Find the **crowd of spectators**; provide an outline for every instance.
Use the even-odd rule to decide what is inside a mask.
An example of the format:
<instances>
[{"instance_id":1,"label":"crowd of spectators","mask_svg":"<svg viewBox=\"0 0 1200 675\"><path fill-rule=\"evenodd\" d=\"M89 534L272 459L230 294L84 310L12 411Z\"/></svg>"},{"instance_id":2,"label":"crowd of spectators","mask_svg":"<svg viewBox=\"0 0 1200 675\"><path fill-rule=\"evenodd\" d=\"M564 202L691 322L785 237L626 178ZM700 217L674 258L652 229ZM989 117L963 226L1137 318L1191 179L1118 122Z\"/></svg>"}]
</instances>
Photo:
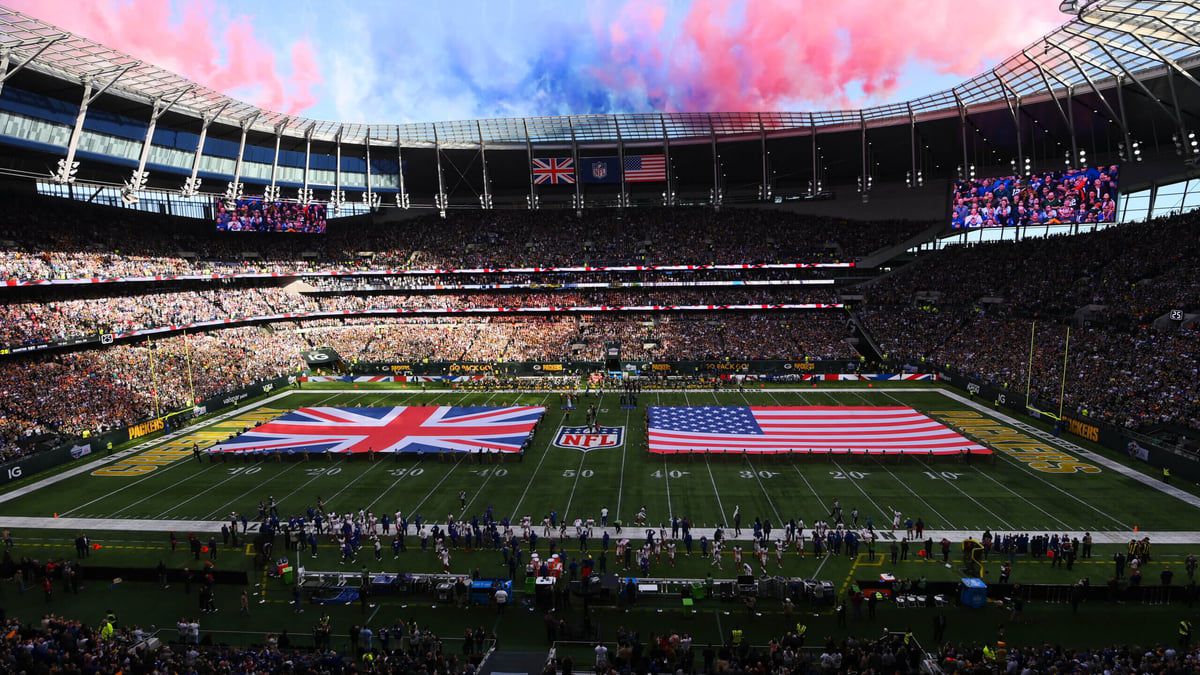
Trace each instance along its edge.
<instances>
[{"instance_id":1,"label":"crowd of spectators","mask_svg":"<svg viewBox=\"0 0 1200 675\"><path fill-rule=\"evenodd\" d=\"M1113 223L1116 217L1118 166L1112 165L1107 167L1093 167L1060 171L1048 171L1025 176L973 179L956 181L953 194L952 227L959 228L997 227L1073 223Z\"/></svg>"},{"instance_id":2,"label":"crowd of spectators","mask_svg":"<svg viewBox=\"0 0 1200 675\"><path fill-rule=\"evenodd\" d=\"M4 455L12 458L30 452L33 441L46 436L63 439L117 428L164 411L181 409L203 398L258 381L298 371L300 353L308 346L294 333L276 333L264 328L246 327L196 335L177 336L148 343L142 342L68 353L42 355L29 360L8 361L0 365L0 435Z\"/></svg>"},{"instance_id":3,"label":"crowd of spectators","mask_svg":"<svg viewBox=\"0 0 1200 675\"><path fill-rule=\"evenodd\" d=\"M1194 213L1140 224L1124 225L1089 234L948 248L923 257L895 273L863 286L868 302L858 313L884 355L909 362L923 361L950 368L1001 388L1024 392L1028 379L1033 397L1045 403L1057 403L1063 386L1064 350L1067 354L1064 409L1132 428L1179 424L1200 430L1199 331L1159 320L1174 308L1189 314L1200 310L1200 275L1195 262L1200 251L1200 215Z\"/></svg>"},{"instance_id":4,"label":"crowd of spectators","mask_svg":"<svg viewBox=\"0 0 1200 675\"><path fill-rule=\"evenodd\" d=\"M216 645L210 636L175 642L137 626L122 626L111 613L94 626L48 613L38 622L23 623L13 616L0 623L4 641L0 645L0 671L12 673L44 673L75 672L104 674L113 673L410 673L422 672L468 675L476 672L483 657L483 643L475 644L470 651L451 648L446 641L415 621L400 621L380 628L379 635L364 625L353 645L343 649L303 649L293 644L288 632L267 635L259 645L245 646ZM364 634L369 645L365 650L358 646Z\"/></svg>"},{"instance_id":5,"label":"crowd of spectators","mask_svg":"<svg viewBox=\"0 0 1200 675\"><path fill-rule=\"evenodd\" d=\"M484 308L679 305L835 303L837 299L831 287L706 287L674 289L595 289L567 291L336 295L306 295L278 287L231 287L214 290L175 291L66 299L53 301L12 303L0 306L0 345L30 345L101 333L119 333L209 321L266 316L285 313L403 309L475 309Z\"/></svg>"},{"instance_id":6,"label":"crowd of spectators","mask_svg":"<svg viewBox=\"0 0 1200 675\"><path fill-rule=\"evenodd\" d=\"M663 317L603 316L371 318L333 319L239 327L145 341L140 340L68 353L49 353L0 363L0 459L14 459L49 441L118 428L162 412L185 408L197 401L250 383L297 372L304 365L300 354L313 347L333 347L346 362L499 361L601 361L606 343L619 342L624 359L658 360L852 358L855 352L845 341L847 316L839 312L760 314L730 314ZM29 377L31 367L39 377Z\"/></svg>"},{"instance_id":7,"label":"crowd of spectators","mask_svg":"<svg viewBox=\"0 0 1200 675\"><path fill-rule=\"evenodd\" d=\"M565 266L616 264L664 264L850 261L909 238L929 225L899 220L859 222L766 209L637 209L626 211L587 211L582 218L569 211L487 211L456 213L447 219L425 216L399 222L373 222L365 217L332 222L326 235L217 233L212 223L55 200L31 199L10 209L0 228L0 280L146 276L196 273L289 272L331 269Z\"/></svg>"}]
</instances>

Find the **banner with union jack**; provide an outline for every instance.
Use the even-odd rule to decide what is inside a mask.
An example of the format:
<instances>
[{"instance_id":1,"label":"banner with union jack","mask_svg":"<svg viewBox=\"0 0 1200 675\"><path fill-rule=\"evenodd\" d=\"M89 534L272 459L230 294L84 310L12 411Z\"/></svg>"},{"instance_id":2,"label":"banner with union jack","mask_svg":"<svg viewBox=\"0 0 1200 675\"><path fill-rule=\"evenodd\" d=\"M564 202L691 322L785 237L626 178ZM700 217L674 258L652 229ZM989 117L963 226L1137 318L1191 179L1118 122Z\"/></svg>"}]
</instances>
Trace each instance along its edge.
<instances>
[{"instance_id":1,"label":"banner with union jack","mask_svg":"<svg viewBox=\"0 0 1200 675\"><path fill-rule=\"evenodd\" d=\"M391 407L320 407L300 408L212 448L213 452L241 453L408 453L520 453L546 409L538 406L480 407L436 406L395 406Z\"/></svg>"},{"instance_id":2,"label":"banner with union jack","mask_svg":"<svg viewBox=\"0 0 1200 675\"><path fill-rule=\"evenodd\" d=\"M648 411L650 452L658 454L719 453L779 454L900 454L904 455L991 454L991 450L911 408L896 406L651 406Z\"/></svg>"},{"instance_id":3,"label":"banner with union jack","mask_svg":"<svg viewBox=\"0 0 1200 675\"><path fill-rule=\"evenodd\" d=\"M541 185L572 184L576 183L574 162L573 158L532 158L532 171L535 185Z\"/></svg>"}]
</instances>

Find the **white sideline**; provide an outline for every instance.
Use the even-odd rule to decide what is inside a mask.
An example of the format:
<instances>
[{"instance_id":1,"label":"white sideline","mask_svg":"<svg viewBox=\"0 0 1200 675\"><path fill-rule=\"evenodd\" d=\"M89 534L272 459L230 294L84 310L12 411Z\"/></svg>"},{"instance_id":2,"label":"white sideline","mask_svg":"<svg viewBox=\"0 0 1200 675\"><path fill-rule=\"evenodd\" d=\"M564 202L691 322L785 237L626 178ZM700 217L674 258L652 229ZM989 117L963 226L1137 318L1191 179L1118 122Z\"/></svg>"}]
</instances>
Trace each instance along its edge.
<instances>
[{"instance_id":1,"label":"white sideline","mask_svg":"<svg viewBox=\"0 0 1200 675\"><path fill-rule=\"evenodd\" d=\"M159 520L88 518L13 517L0 516L0 527L11 528L81 531L193 532L216 533L230 521ZM1101 531L1091 533L1095 544L1121 544L1133 539L1149 538L1153 544L1200 544L1200 531ZM983 531L969 530L928 530L924 530L924 539L933 538L936 551L940 554L939 540L946 538L955 543L969 537L979 538ZM884 546L904 538L905 531L877 529L877 546ZM620 536L636 541L644 538L646 528L625 526ZM743 527L741 536L734 536L732 528L725 529L725 540L748 541L753 539L751 527ZM696 549L702 536L712 539L716 528L693 528L691 530ZM993 534L1027 533L1031 535L1042 534L1065 534L1061 531L1013 530L992 529ZM614 528L595 527L589 543L598 547L598 541L606 530L613 539L617 537ZM1081 538L1086 534L1082 531L1066 531L1068 536ZM248 525L248 532L256 532L259 524L251 521ZM578 538L571 535L573 528L569 528L569 535L563 540L569 542ZM772 539L783 533L779 527L772 530ZM806 542L810 540L811 530L805 530ZM434 521L425 521L426 525L434 525ZM914 538L912 546L920 547ZM555 533L549 538L559 539Z\"/></svg>"}]
</instances>

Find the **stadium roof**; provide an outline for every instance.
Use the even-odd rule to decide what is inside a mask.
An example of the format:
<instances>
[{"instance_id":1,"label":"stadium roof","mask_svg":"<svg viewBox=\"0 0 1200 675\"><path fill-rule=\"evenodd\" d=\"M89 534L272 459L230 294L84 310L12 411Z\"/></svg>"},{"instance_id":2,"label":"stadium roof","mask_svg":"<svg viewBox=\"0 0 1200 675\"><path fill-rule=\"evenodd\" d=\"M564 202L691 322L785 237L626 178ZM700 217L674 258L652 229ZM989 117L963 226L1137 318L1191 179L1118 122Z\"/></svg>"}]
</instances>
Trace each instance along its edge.
<instances>
[{"instance_id":1,"label":"stadium roof","mask_svg":"<svg viewBox=\"0 0 1200 675\"><path fill-rule=\"evenodd\" d=\"M1066 23L991 69L953 88L908 101L855 110L811 112L660 113L508 118L404 124L362 124L308 119L265 110L220 93L168 71L16 11L0 7L0 59L5 77L23 68L79 83L90 80L96 89L146 104L173 103L171 111L261 132L347 143L400 144L406 147L472 147L508 144L633 141L700 139L754 134L789 135L836 129L879 126L955 116L962 110L980 106L1006 106L1018 100L1056 100L1065 92L1103 89L1120 80L1136 83L1167 70L1200 86L1187 69L1200 62L1200 0L1066 0L1061 7L1073 15Z\"/></svg>"}]
</instances>

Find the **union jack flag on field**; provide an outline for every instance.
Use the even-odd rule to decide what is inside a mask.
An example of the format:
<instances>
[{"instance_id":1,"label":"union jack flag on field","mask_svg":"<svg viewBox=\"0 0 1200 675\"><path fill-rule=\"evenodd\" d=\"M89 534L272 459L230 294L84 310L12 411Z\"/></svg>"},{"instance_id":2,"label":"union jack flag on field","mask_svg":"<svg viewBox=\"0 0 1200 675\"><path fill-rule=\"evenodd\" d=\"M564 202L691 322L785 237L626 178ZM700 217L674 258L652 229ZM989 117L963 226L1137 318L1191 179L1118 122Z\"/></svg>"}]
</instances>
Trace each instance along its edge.
<instances>
[{"instance_id":1,"label":"union jack flag on field","mask_svg":"<svg viewBox=\"0 0 1200 675\"><path fill-rule=\"evenodd\" d=\"M365 453L371 451L383 453L519 453L546 409L535 406L485 407L433 406L348 407L314 407L295 410L212 448L214 452L301 453Z\"/></svg>"},{"instance_id":2,"label":"union jack flag on field","mask_svg":"<svg viewBox=\"0 0 1200 675\"><path fill-rule=\"evenodd\" d=\"M576 183L574 162L573 158L532 158L532 171L535 185L549 184L572 184Z\"/></svg>"}]
</instances>

